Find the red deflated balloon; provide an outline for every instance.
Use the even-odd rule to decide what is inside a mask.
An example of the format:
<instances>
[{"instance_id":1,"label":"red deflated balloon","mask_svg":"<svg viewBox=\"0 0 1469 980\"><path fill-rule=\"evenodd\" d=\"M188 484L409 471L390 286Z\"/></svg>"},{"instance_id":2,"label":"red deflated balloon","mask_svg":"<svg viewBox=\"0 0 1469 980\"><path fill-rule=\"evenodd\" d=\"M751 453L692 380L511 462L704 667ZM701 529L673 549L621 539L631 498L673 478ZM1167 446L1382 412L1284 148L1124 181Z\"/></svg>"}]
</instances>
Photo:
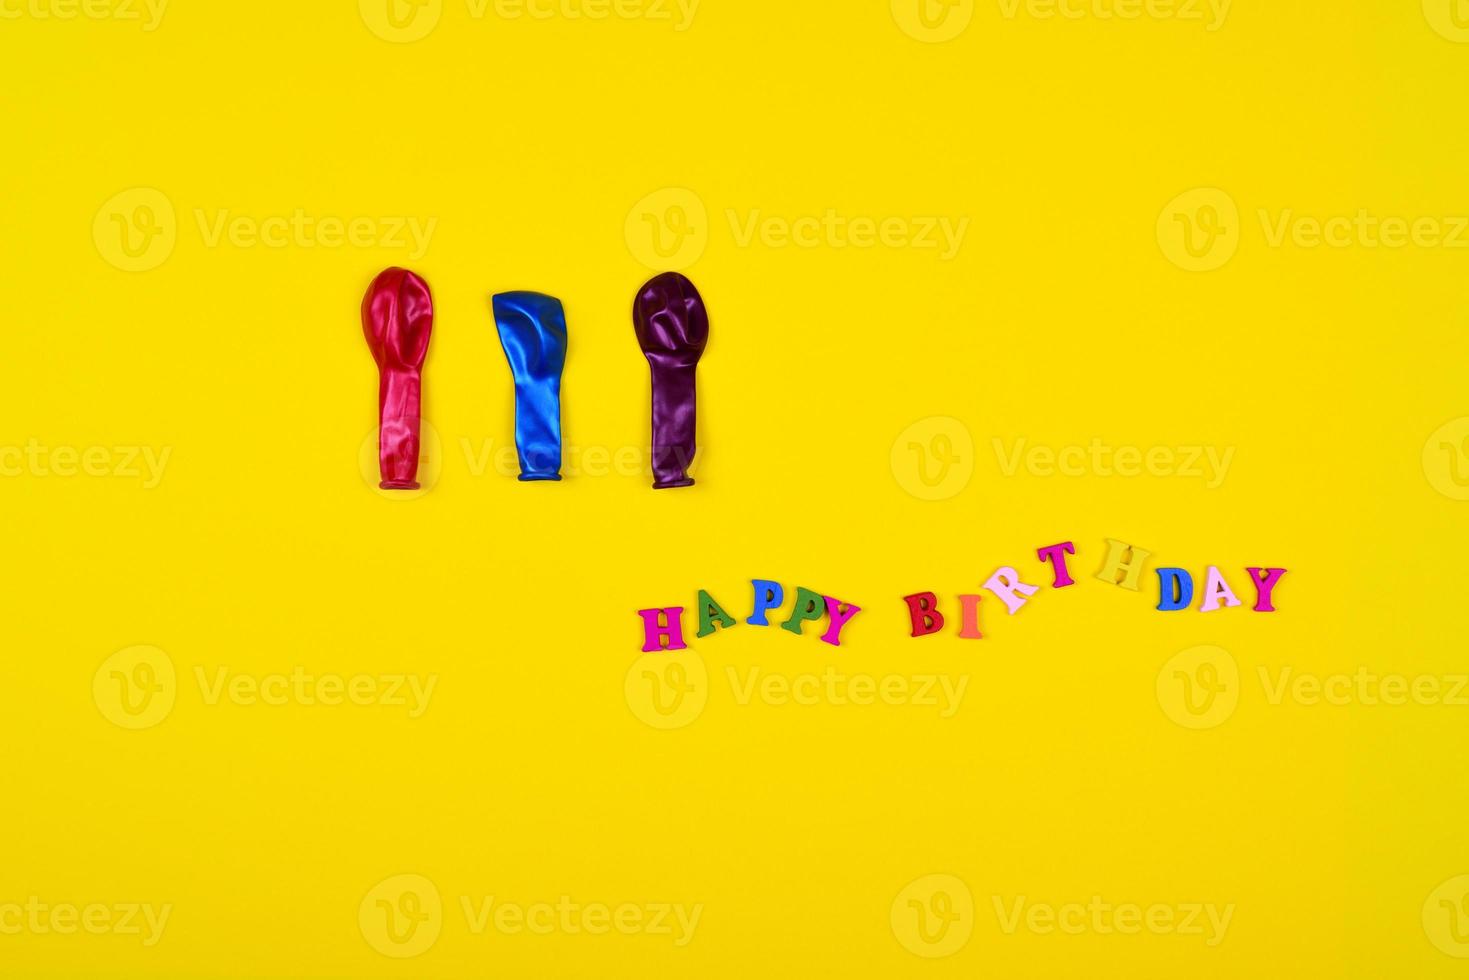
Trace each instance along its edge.
<instances>
[{"instance_id":1,"label":"red deflated balloon","mask_svg":"<svg viewBox=\"0 0 1469 980\"><path fill-rule=\"evenodd\" d=\"M380 373L379 411L380 419L379 442L380 488L394 490L416 490L420 449L421 377L433 323L433 305L429 287L421 277L408 270L390 267L375 277L362 303L363 330Z\"/></svg>"}]
</instances>

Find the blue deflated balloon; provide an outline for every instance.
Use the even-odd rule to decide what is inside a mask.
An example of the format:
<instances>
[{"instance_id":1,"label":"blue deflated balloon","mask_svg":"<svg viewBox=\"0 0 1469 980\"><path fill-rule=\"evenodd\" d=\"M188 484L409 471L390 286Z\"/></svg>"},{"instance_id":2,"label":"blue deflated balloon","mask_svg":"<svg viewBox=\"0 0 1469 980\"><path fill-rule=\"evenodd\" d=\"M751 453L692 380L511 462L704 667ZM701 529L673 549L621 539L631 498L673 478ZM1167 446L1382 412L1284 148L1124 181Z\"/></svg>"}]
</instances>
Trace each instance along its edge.
<instances>
[{"instance_id":1,"label":"blue deflated balloon","mask_svg":"<svg viewBox=\"0 0 1469 980\"><path fill-rule=\"evenodd\" d=\"M507 292L493 296L492 305L498 333L514 378L515 388L515 436L521 470L520 481L559 481L562 452L560 409L560 384L567 352L568 335L563 306L557 298L534 292Z\"/></svg>"}]
</instances>

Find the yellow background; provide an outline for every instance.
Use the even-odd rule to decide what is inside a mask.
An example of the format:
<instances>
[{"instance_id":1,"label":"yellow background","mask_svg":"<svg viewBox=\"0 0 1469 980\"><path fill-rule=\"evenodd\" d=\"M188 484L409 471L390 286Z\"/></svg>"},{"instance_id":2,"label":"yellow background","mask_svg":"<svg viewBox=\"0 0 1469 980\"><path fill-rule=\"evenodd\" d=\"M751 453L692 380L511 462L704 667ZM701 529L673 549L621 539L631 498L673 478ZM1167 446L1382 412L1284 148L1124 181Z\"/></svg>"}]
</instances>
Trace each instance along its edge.
<instances>
[{"instance_id":1,"label":"yellow background","mask_svg":"<svg viewBox=\"0 0 1469 980\"><path fill-rule=\"evenodd\" d=\"M125 935L0 934L0 974L9 976L576 977L1443 977L1464 975L1469 940L1434 938L1435 888L1468 871L1463 705L1270 702L1258 673L1449 675L1466 670L1458 621L1468 506L1436 431L1468 435L1465 250L1272 244L1259 215L1437 218L1469 214L1462 105L1469 55L1444 4L1235 2L1220 29L1158 9L1129 20L960 3L938 44L885 0L820 4L703 0L686 30L647 0L604 19L484 12L447 0L419 41L385 40L353 1L235 5L173 0L153 31L106 5L67 19L67 0L8 0L0 29L6 132L0 442L9 447L146 447L171 453L162 479L58 473L30 464L0 480L6 534L0 902L172 904L161 942ZM687 269L711 308L712 339L700 373L701 456L695 489L654 494L646 476L589 470L560 484L523 485L474 458L513 439L510 380L487 307L492 291L535 288L563 298L571 327L564 405L567 446L635 451L648 440L648 374L628 317L658 220L689 230ZM437 484L415 500L387 500L358 464L376 420L376 371L361 335L357 304L376 271L397 263L423 273L437 300L424 414L440 435ZM690 644L707 669L702 712L666 731L639 716L639 608L692 604L704 587L743 621L757 575L861 604L840 648L746 625ZM459 899L703 905L692 943L657 935L471 932ZM206 703L195 669L261 677L301 668L315 675L438 675L429 708ZM963 706L739 703L726 672L819 673L831 665L853 674L968 677ZM1226 937L1004 931L993 901L1062 904L1234 904ZM1006 471L994 446L1089 446L1234 450L1225 479ZM437 220L430 246L209 243L199 221L293 215ZM751 215L788 220L832 212L847 219L968 219L960 251L740 238ZM424 875L443 899L437 941L410 959L380 955L358 918L365 895L400 874ZM1237 662L1236 708L1214 728L1176 725L1158 687L1165 663L1204 644ZM137 731L117 725L93 676L115 652L156 646L176 669L171 711ZM956 638L957 599L1006 564L1049 586L1035 548L1074 540L1075 588L1042 591L1013 619L986 599L982 643ZM910 882L956 877L973 899L949 957L915 956L901 920ZM1168 202L1199 187L1221 191L1239 209L1210 272L1181 269ZM1246 608L1156 613L1158 564L1222 569ZM108 229L137 218L138 187L173 207L151 269L130 271ZM1154 552L1140 594L1096 581L1108 536ZM941 637L909 640L902 595L935 590L952 625ZM1287 566L1275 616L1254 615L1247 565ZM942 451L958 476L932 501L908 442Z\"/></svg>"}]
</instances>

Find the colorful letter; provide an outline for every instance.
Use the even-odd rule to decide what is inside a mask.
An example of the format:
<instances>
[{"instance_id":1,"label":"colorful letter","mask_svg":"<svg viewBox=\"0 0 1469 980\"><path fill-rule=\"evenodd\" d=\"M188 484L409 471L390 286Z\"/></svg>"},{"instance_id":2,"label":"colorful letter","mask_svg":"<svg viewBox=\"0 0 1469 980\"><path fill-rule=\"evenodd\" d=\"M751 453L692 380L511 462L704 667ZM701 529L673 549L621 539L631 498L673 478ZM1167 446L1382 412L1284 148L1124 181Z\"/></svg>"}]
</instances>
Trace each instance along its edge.
<instances>
[{"instance_id":1,"label":"colorful letter","mask_svg":"<svg viewBox=\"0 0 1469 980\"><path fill-rule=\"evenodd\" d=\"M984 585L1004 602L1010 615L1014 615L1028 600L1019 596L1029 596L1039 591L1039 587L1021 582L1018 571L1010 567L1002 567L995 572Z\"/></svg>"},{"instance_id":2,"label":"colorful letter","mask_svg":"<svg viewBox=\"0 0 1469 980\"><path fill-rule=\"evenodd\" d=\"M769 610L778 609L783 603L783 588L779 583L766 580L753 580L752 585L754 589L754 603L752 615L746 620L749 625L768 626L766 614Z\"/></svg>"},{"instance_id":3,"label":"colorful letter","mask_svg":"<svg viewBox=\"0 0 1469 980\"><path fill-rule=\"evenodd\" d=\"M700 612L699 629L696 635L700 638L713 634L717 627L729 628L736 625L736 621L704 590L699 590L698 601Z\"/></svg>"},{"instance_id":4,"label":"colorful letter","mask_svg":"<svg viewBox=\"0 0 1469 980\"><path fill-rule=\"evenodd\" d=\"M1159 577L1160 599L1157 609L1161 611L1178 611L1186 609L1191 605L1194 589L1191 576L1186 570L1178 568L1160 568L1156 570Z\"/></svg>"},{"instance_id":5,"label":"colorful letter","mask_svg":"<svg viewBox=\"0 0 1469 980\"><path fill-rule=\"evenodd\" d=\"M1202 612L1214 611L1220 608L1221 599L1225 606L1234 607L1242 604L1232 591L1223 578L1217 567L1209 566L1207 572L1207 578L1204 590L1204 596L1201 608Z\"/></svg>"},{"instance_id":6,"label":"colorful letter","mask_svg":"<svg viewBox=\"0 0 1469 980\"><path fill-rule=\"evenodd\" d=\"M933 634L942 630L944 625L944 616L937 611L937 599L933 592L924 592L904 597L904 601L908 604L912 626L911 636L915 638Z\"/></svg>"},{"instance_id":7,"label":"colorful letter","mask_svg":"<svg viewBox=\"0 0 1469 980\"><path fill-rule=\"evenodd\" d=\"M982 639L983 635L979 627L978 607L982 599L980 595L959 595L959 600L961 604L961 629L958 637L965 639Z\"/></svg>"},{"instance_id":8,"label":"colorful letter","mask_svg":"<svg viewBox=\"0 0 1469 980\"><path fill-rule=\"evenodd\" d=\"M1075 547L1071 541L1058 544L1038 549L1037 556L1043 562L1049 561L1053 564L1054 572L1053 588L1060 588L1073 585L1075 581L1069 576L1065 554L1075 554Z\"/></svg>"},{"instance_id":9,"label":"colorful letter","mask_svg":"<svg viewBox=\"0 0 1469 980\"><path fill-rule=\"evenodd\" d=\"M1272 602L1273 589L1287 570L1282 568L1273 568L1263 569L1255 567L1247 569L1257 590L1257 602L1253 610L1257 612L1275 612L1276 610Z\"/></svg>"},{"instance_id":10,"label":"colorful letter","mask_svg":"<svg viewBox=\"0 0 1469 980\"><path fill-rule=\"evenodd\" d=\"M834 646L840 646L840 634L842 629L848 621L861 611L861 608L852 604L844 604L832 597L825 595L824 600L830 621L830 625L827 631L820 639Z\"/></svg>"},{"instance_id":11,"label":"colorful letter","mask_svg":"<svg viewBox=\"0 0 1469 980\"><path fill-rule=\"evenodd\" d=\"M680 650L686 647L682 634L681 617L684 610L680 607L671 607L663 609L652 609L638 610L644 622L645 643L642 649L644 653L664 650ZM666 625L661 625L659 621L661 617L666 617Z\"/></svg>"},{"instance_id":12,"label":"colorful letter","mask_svg":"<svg viewBox=\"0 0 1469 980\"><path fill-rule=\"evenodd\" d=\"M824 597L820 594L802 587L798 587L792 614L780 627L797 635L802 635L802 624L806 621L819 620L825 611Z\"/></svg>"},{"instance_id":13,"label":"colorful letter","mask_svg":"<svg viewBox=\"0 0 1469 980\"><path fill-rule=\"evenodd\" d=\"M1140 591L1140 578L1144 565L1152 553L1114 539L1107 539L1109 547L1108 556L1102 568L1097 574L1097 578L1131 591Z\"/></svg>"}]
</instances>

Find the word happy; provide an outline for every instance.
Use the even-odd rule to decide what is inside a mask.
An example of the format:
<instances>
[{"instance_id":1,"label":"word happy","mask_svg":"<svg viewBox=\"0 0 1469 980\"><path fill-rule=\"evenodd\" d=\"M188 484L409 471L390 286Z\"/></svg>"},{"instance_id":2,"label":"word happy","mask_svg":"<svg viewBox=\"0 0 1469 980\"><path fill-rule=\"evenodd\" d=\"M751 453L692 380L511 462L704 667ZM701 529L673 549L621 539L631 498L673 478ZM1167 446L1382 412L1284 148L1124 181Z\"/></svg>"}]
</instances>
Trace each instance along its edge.
<instances>
[{"instance_id":1,"label":"word happy","mask_svg":"<svg viewBox=\"0 0 1469 980\"><path fill-rule=\"evenodd\" d=\"M1181 612L1195 607L1205 613L1244 605L1219 568L1208 565L1199 587L1189 570L1175 567L1158 567L1158 612ZM826 626L819 638L830 645L840 646L843 629L862 609L857 605L802 587L796 588L789 616L779 623L780 628L801 636L807 623ZM1095 578L1126 591L1140 592L1144 569L1152 553L1122 541L1107 538L1108 553ZM686 649L683 626L684 606L641 609L645 653ZM1002 565L981 586L1004 606L1007 615L1016 615L1043 587L1027 582L1016 567ZM924 591L904 596L911 624L911 638L934 635L946 628L936 593ZM757 627L770 627L770 615L784 608L785 588L772 580L754 579L751 615L744 622ZM1076 585L1067 558L1077 554L1075 545L1069 541L1036 549L1037 560L1050 571L1052 591ZM1253 612L1275 613L1274 591L1288 569L1273 567L1247 567L1254 594ZM738 625L736 621L707 590L699 590L697 600L699 639ZM960 639L983 639L980 623L981 594L958 595Z\"/></svg>"}]
</instances>

